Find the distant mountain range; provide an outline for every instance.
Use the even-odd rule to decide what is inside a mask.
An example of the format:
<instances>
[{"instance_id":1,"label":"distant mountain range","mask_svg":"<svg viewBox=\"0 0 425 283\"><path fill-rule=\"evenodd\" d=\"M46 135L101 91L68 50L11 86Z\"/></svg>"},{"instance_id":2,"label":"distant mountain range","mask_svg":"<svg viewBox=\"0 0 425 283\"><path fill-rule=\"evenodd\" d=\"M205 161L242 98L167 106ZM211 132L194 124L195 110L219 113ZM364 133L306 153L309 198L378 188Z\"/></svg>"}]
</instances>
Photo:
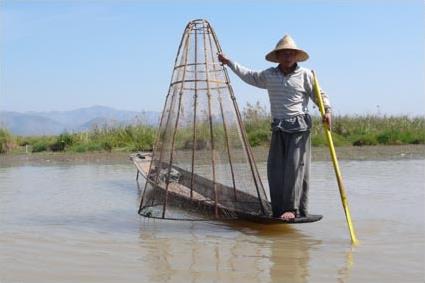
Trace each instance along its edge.
<instances>
[{"instance_id":1,"label":"distant mountain range","mask_svg":"<svg viewBox=\"0 0 425 283\"><path fill-rule=\"evenodd\" d=\"M24 112L24 113L4 111L0 111L0 126L7 128L12 134L25 136L34 135L56 135L65 132L79 132L89 130L95 127L101 127L105 126L112 127L122 126L134 124L143 124L156 126L159 122L160 113L151 111L143 112L129 111L119 110L103 106L92 106L94 107L83 108L70 111L31 112Z\"/></svg>"}]
</instances>

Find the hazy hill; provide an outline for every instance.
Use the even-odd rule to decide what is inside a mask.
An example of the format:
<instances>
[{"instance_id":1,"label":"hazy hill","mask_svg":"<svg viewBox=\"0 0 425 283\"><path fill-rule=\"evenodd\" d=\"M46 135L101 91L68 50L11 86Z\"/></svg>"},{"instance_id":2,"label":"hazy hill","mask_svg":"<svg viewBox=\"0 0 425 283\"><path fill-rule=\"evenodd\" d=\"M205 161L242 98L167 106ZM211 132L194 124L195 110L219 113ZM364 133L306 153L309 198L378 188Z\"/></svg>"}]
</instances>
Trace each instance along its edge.
<instances>
[{"instance_id":1,"label":"hazy hill","mask_svg":"<svg viewBox=\"0 0 425 283\"><path fill-rule=\"evenodd\" d=\"M119 126L140 123L151 125L157 125L159 121L159 117L160 113L156 112L140 112L120 110L108 107L100 106L95 106L91 107L67 111L31 112L20 113L18 112L0 111L0 126L8 128L14 135L46 135L59 134L65 131L75 132L88 130L96 126Z\"/></svg>"},{"instance_id":2,"label":"hazy hill","mask_svg":"<svg viewBox=\"0 0 425 283\"><path fill-rule=\"evenodd\" d=\"M50 135L54 134L59 133L65 130L64 126L60 123L48 118L36 115L18 113L16 112L0 112L0 125L7 128L11 132L16 135Z\"/></svg>"}]
</instances>

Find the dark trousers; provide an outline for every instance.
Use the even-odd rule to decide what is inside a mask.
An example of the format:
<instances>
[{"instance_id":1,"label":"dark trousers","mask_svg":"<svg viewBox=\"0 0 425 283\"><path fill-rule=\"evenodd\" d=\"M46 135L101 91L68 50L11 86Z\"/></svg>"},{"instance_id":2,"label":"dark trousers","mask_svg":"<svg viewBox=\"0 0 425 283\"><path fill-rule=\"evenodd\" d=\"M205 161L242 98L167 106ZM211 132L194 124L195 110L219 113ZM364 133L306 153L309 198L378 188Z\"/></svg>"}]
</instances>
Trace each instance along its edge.
<instances>
[{"instance_id":1,"label":"dark trousers","mask_svg":"<svg viewBox=\"0 0 425 283\"><path fill-rule=\"evenodd\" d=\"M269 152L267 168L272 208L274 217L280 217L283 212L290 211L294 211L297 215L302 216L307 215L308 196L311 155L311 143L309 131L294 133L288 133L281 131L273 131L271 143Z\"/></svg>"}]
</instances>

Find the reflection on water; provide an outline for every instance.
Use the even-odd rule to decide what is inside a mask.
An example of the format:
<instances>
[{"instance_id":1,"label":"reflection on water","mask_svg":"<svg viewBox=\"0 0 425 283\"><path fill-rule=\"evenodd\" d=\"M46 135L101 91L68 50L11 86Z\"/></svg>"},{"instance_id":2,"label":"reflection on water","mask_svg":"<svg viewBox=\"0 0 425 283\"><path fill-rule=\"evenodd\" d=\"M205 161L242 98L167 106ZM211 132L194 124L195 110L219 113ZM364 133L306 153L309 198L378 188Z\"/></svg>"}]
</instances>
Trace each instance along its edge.
<instances>
[{"instance_id":1,"label":"reflection on water","mask_svg":"<svg viewBox=\"0 0 425 283\"><path fill-rule=\"evenodd\" d=\"M247 223L241 224L233 223L222 225L216 225L209 223L192 223L183 225L186 233L170 236L168 231L169 227L153 225L141 225L140 240L142 245L150 245L145 260L145 265L150 270L156 270L148 280L158 282L270 282L279 278L285 282L308 282L309 272L309 250L320 244L320 241L311 239L289 226L260 226ZM169 223L173 228L175 224Z\"/></svg>"},{"instance_id":2,"label":"reflection on water","mask_svg":"<svg viewBox=\"0 0 425 283\"><path fill-rule=\"evenodd\" d=\"M261 225L238 221L217 222L165 221L141 218L137 214L139 199L134 167L127 164L101 165L71 165L0 167L0 282L238 282L424 282L424 194L425 160L399 160L395 161L359 161L341 162L355 225L361 244L352 249L339 198L337 187L330 162L315 162L312 169L313 176L311 212L323 214L325 219L317 223L294 225ZM259 164L260 172L265 172L264 164ZM405 218L399 218L402 210Z\"/></svg>"}]
</instances>

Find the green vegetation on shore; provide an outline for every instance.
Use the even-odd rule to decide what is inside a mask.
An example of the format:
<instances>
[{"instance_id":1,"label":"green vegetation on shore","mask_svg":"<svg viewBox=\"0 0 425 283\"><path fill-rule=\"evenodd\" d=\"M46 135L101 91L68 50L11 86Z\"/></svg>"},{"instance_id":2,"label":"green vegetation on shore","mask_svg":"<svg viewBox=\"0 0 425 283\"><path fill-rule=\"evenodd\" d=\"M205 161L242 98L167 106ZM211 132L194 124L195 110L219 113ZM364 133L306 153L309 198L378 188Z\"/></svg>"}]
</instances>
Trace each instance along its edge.
<instances>
[{"instance_id":1,"label":"green vegetation on shore","mask_svg":"<svg viewBox=\"0 0 425 283\"><path fill-rule=\"evenodd\" d=\"M7 129L1 128L0 129L0 154L3 153L5 153L13 149L16 142L16 138L10 134L10 133Z\"/></svg>"},{"instance_id":2,"label":"green vegetation on shore","mask_svg":"<svg viewBox=\"0 0 425 283\"><path fill-rule=\"evenodd\" d=\"M25 137L12 135L8 130L0 128L0 153L15 152L35 152L50 151L55 152L59 151L76 152L111 151L122 151L129 152L151 150L156 136L157 128L144 125L133 125L116 128L95 128L87 132L75 133L66 133L56 136L39 136ZM425 144L425 117L391 116L383 116L368 115L364 116L333 116L333 138L336 146L387 145L416 144ZM242 114L247 135L251 146L264 146L269 144L271 136L270 125L270 114L258 103L254 105L248 104L243 110ZM313 146L323 146L327 144L319 117L313 117L312 142ZM185 139L180 147L184 148L190 147L191 139ZM197 138L201 138L200 132ZM191 132L181 134L187 135Z\"/></svg>"},{"instance_id":3,"label":"green vegetation on shore","mask_svg":"<svg viewBox=\"0 0 425 283\"><path fill-rule=\"evenodd\" d=\"M351 145L355 146L372 145L391 145L414 144L425 144L425 116L411 118L407 116L379 116L375 115L353 116L332 116L332 134L335 146L344 146ZM248 104L243 113L244 122L249 141L252 146L263 145L269 144L271 136L270 125L270 116L265 109L258 104L252 105ZM313 117L313 126L311 130L313 146L323 146L327 144L322 124L319 117Z\"/></svg>"},{"instance_id":4,"label":"green vegetation on shore","mask_svg":"<svg viewBox=\"0 0 425 283\"><path fill-rule=\"evenodd\" d=\"M110 151L123 151L130 152L148 150L152 149L156 131L154 127L139 125L114 128L96 128L88 132L74 133L63 133L58 136L52 136L12 137L10 134L4 143L8 145L3 152L11 151L14 152L40 152L47 151L58 152L60 151L75 152ZM3 144L1 136L0 138L0 144Z\"/></svg>"}]
</instances>

